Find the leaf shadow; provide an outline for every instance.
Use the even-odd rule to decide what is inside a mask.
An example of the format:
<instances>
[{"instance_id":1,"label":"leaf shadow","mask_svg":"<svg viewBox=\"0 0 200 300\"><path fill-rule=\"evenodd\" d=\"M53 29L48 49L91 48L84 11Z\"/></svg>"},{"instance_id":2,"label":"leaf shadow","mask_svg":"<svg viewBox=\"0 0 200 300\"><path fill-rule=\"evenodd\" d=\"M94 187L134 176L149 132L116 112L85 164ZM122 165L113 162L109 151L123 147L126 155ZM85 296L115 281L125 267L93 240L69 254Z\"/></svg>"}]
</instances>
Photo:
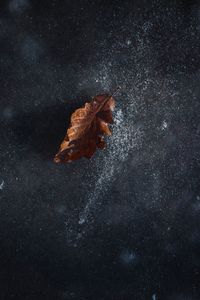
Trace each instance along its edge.
<instances>
[{"instance_id":1,"label":"leaf shadow","mask_svg":"<svg viewBox=\"0 0 200 300\"><path fill-rule=\"evenodd\" d=\"M80 97L77 97L75 100L46 107L37 111L34 111L30 113L20 114L16 115L12 121L9 125L12 132L12 136L14 137L13 142L18 146L22 146L27 151L32 151L40 155L43 159L48 160L52 160L58 149L66 133L67 127L69 126L71 114L79 107L80 107L87 101L88 97L82 96L80 101Z\"/></svg>"}]
</instances>

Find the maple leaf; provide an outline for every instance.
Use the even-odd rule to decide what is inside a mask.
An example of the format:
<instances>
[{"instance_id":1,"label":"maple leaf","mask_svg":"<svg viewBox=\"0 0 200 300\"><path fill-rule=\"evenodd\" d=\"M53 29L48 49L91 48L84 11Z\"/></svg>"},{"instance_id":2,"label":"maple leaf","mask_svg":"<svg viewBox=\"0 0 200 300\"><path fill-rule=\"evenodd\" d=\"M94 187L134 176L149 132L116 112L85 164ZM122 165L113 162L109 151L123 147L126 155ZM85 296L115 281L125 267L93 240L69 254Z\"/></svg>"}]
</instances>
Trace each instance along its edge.
<instances>
[{"instance_id":1,"label":"maple leaf","mask_svg":"<svg viewBox=\"0 0 200 300\"><path fill-rule=\"evenodd\" d=\"M78 159L82 157L91 158L97 148L101 149L105 149L105 143L103 135L111 135L111 132L107 124L113 124L112 111L115 105L115 101L113 95L105 94L101 94L103 95L98 95L92 98L91 102L86 102L84 107L78 109L72 114L71 118L71 122L63 141L60 146L58 153L54 156L54 162L59 163L65 163L73 161Z\"/></svg>"}]
</instances>

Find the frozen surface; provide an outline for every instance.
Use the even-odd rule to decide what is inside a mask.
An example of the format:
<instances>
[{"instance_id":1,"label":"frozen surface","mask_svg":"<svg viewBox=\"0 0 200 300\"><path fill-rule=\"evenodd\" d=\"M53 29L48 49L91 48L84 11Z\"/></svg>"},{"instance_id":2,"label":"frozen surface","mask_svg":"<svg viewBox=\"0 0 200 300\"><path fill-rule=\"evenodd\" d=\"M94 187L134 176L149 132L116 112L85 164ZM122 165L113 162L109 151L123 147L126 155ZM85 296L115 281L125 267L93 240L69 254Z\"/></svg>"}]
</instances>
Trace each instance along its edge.
<instances>
[{"instance_id":1,"label":"frozen surface","mask_svg":"<svg viewBox=\"0 0 200 300\"><path fill-rule=\"evenodd\" d=\"M1 70L0 149L1 160L0 177L0 257L1 299L112 300L159 300L200 299L199 273L200 263L199 255L200 245L200 174L199 170L200 156L199 86L200 74L200 6L198 1L103 1L57 1L5 0L0 3L0 37L1 49L0 66ZM85 159L66 165L55 165L52 160L65 133L72 112L92 96L101 93L114 91L118 85L121 89L117 95L112 136L107 138L107 148L103 151L98 151L90 161Z\"/></svg>"}]
</instances>

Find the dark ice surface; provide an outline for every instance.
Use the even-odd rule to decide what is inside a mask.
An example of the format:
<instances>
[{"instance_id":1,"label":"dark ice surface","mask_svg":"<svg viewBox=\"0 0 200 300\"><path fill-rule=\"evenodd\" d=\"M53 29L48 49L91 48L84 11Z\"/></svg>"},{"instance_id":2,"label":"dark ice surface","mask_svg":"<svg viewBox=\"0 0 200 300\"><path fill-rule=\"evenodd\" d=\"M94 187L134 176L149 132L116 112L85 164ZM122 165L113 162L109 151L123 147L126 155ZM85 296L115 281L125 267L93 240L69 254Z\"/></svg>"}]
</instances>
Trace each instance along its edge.
<instances>
[{"instance_id":1,"label":"dark ice surface","mask_svg":"<svg viewBox=\"0 0 200 300\"><path fill-rule=\"evenodd\" d=\"M200 88L200 1L162 0L114 0L0 0L0 123L0 162L0 300L18 299L25 300L200 300ZM84 159L67 165L56 165L52 161L69 123L71 113L93 95L104 92L112 92L118 86L122 87L116 96L115 123L112 128L114 134L107 139L107 149L96 153L91 160Z\"/></svg>"}]
</instances>

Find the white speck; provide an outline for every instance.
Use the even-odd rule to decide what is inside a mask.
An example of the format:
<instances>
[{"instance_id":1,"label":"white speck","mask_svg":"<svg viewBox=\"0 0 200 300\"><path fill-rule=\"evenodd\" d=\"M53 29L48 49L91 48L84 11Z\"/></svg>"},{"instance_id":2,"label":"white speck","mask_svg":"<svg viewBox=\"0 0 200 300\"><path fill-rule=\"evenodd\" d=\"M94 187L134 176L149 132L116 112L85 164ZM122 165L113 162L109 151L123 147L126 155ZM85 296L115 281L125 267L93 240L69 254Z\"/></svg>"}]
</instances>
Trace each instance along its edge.
<instances>
[{"instance_id":1,"label":"white speck","mask_svg":"<svg viewBox=\"0 0 200 300\"><path fill-rule=\"evenodd\" d=\"M121 254L120 255L120 260L123 264L127 265L131 265L135 262L136 258L136 254L133 251L129 250L123 250Z\"/></svg>"},{"instance_id":2,"label":"white speck","mask_svg":"<svg viewBox=\"0 0 200 300\"><path fill-rule=\"evenodd\" d=\"M128 39L127 38L126 43L129 47L130 46L132 42L130 41L132 40Z\"/></svg>"},{"instance_id":3,"label":"white speck","mask_svg":"<svg viewBox=\"0 0 200 300\"><path fill-rule=\"evenodd\" d=\"M3 190L5 183L3 179L0 185L0 190Z\"/></svg>"},{"instance_id":4,"label":"white speck","mask_svg":"<svg viewBox=\"0 0 200 300\"><path fill-rule=\"evenodd\" d=\"M152 296L152 300L156 300L156 294L153 294Z\"/></svg>"},{"instance_id":5,"label":"white speck","mask_svg":"<svg viewBox=\"0 0 200 300\"><path fill-rule=\"evenodd\" d=\"M95 79L95 82L99 82L99 80L97 79Z\"/></svg>"},{"instance_id":6,"label":"white speck","mask_svg":"<svg viewBox=\"0 0 200 300\"><path fill-rule=\"evenodd\" d=\"M198 195L197 194L196 198L199 202L200 199L200 196Z\"/></svg>"},{"instance_id":7,"label":"white speck","mask_svg":"<svg viewBox=\"0 0 200 300\"><path fill-rule=\"evenodd\" d=\"M165 130L168 126L167 122L164 120L161 127L162 130Z\"/></svg>"},{"instance_id":8,"label":"white speck","mask_svg":"<svg viewBox=\"0 0 200 300\"><path fill-rule=\"evenodd\" d=\"M84 217L80 215L80 218L78 222L80 225L84 223L85 223L85 218Z\"/></svg>"}]
</instances>

